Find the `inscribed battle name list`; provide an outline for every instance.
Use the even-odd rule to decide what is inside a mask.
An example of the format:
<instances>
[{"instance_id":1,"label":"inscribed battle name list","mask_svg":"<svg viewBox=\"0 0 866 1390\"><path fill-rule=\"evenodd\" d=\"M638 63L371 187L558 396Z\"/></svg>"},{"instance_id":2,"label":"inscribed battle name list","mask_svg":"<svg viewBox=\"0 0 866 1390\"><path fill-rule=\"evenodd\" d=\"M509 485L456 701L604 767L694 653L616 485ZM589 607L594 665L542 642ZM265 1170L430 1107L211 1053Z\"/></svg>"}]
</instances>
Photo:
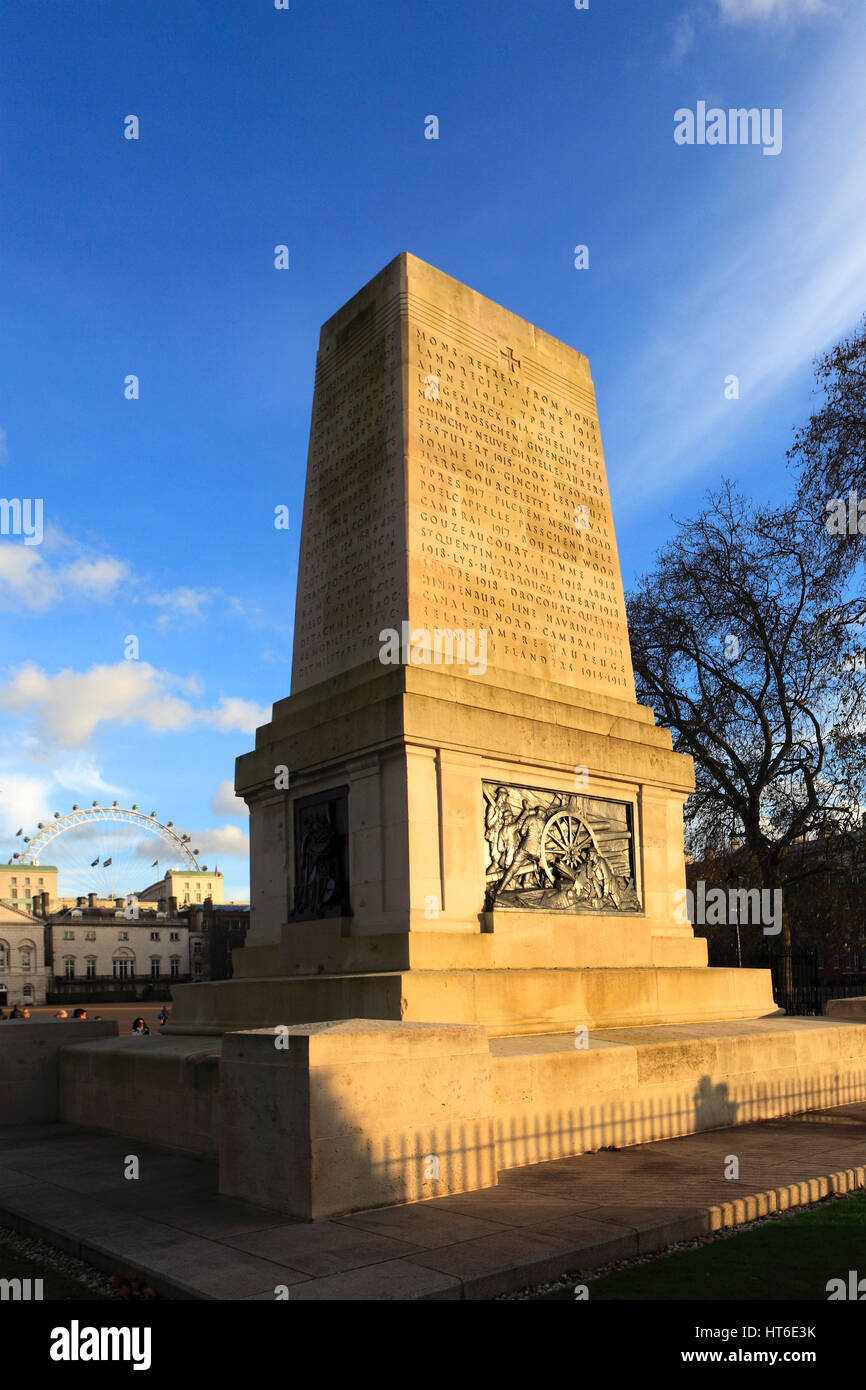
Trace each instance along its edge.
<instances>
[{"instance_id":1,"label":"inscribed battle name list","mask_svg":"<svg viewBox=\"0 0 866 1390\"><path fill-rule=\"evenodd\" d=\"M458 341L456 334L433 333L417 322L410 322L410 609L413 626L486 629L489 666L635 698L623 594L597 419L587 378L570 392L558 381L545 390L543 364L524 349L503 348L495 365Z\"/></svg>"}]
</instances>

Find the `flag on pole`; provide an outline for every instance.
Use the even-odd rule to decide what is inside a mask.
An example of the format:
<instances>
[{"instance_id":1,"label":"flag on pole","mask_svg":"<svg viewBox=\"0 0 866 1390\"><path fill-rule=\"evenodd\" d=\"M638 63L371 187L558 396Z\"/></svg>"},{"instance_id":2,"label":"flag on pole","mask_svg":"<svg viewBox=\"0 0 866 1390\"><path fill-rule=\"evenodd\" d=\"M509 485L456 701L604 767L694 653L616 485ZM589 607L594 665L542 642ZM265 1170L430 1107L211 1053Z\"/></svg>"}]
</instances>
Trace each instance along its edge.
<instances>
[{"instance_id":1,"label":"flag on pole","mask_svg":"<svg viewBox=\"0 0 866 1390\"><path fill-rule=\"evenodd\" d=\"M157 867L159 862L158 859L154 861L153 862L151 867Z\"/></svg>"},{"instance_id":2,"label":"flag on pole","mask_svg":"<svg viewBox=\"0 0 866 1390\"><path fill-rule=\"evenodd\" d=\"M16 832L16 837L20 837L23 833L23 827Z\"/></svg>"},{"instance_id":3,"label":"flag on pole","mask_svg":"<svg viewBox=\"0 0 866 1390\"><path fill-rule=\"evenodd\" d=\"M107 867L111 865L112 864L112 860L113 859L109 858L103 862L103 867Z\"/></svg>"},{"instance_id":4,"label":"flag on pole","mask_svg":"<svg viewBox=\"0 0 866 1390\"><path fill-rule=\"evenodd\" d=\"M91 862L91 867L94 867L98 865L100 861L99 856L95 859L95 860Z\"/></svg>"}]
</instances>

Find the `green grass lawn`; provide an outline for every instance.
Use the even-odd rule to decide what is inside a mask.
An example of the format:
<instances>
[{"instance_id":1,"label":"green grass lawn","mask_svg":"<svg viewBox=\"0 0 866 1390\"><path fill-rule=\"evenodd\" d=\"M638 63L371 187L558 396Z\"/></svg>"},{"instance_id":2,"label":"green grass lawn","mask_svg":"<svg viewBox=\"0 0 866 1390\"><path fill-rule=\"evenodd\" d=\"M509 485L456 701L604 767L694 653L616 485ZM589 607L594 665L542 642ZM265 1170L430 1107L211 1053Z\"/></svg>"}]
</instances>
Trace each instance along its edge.
<instances>
[{"instance_id":1,"label":"green grass lawn","mask_svg":"<svg viewBox=\"0 0 866 1390\"><path fill-rule=\"evenodd\" d=\"M703 1300L714 1301L799 1299L826 1302L828 1280L835 1278L848 1279L848 1270L856 1270L860 1278L866 1277L866 1196L855 1195L842 1199L836 1199L808 1212L774 1221L737 1235L600 1277L580 1280L588 1286L590 1300ZM573 1287L537 1296L549 1300L574 1299Z\"/></svg>"},{"instance_id":2,"label":"green grass lawn","mask_svg":"<svg viewBox=\"0 0 866 1390\"><path fill-rule=\"evenodd\" d=\"M51 1268L33 1262L7 1246L0 1245L0 1279L43 1280L43 1301L104 1301L99 1293ZM4 1302L7 1320L11 1304Z\"/></svg>"}]
</instances>

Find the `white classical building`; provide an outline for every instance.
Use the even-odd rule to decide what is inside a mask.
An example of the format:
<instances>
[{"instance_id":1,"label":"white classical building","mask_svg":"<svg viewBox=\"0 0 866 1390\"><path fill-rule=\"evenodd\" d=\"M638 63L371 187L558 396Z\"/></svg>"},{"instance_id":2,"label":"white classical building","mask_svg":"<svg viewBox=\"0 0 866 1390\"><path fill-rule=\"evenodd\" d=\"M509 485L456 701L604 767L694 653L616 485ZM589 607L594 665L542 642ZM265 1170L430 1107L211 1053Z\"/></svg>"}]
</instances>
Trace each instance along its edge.
<instances>
[{"instance_id":1,"label":"white classical building","mask_svg":"<svg viewBox=\"0 0 866 1390\"><path fill-rule=\"evenodd\" d=\"M15 1005L28 1006L45 1003L50 978L45 959L45 923L23 909L0 901L0 1007L5 1008Z\"/></svg>"},{"instance_id":2,"label":"white classical building","mask_svg":"<svg viewBox=\"0 0 866 1390\"><path fill-rule=\"evenodd\" d=\"M188 921L170 915L154 906L140 907L133 901L117 899L113 908L97 905L95 899L79 898L74 906L50 914L53 990L55 994L84 995L93 990L135 990L138 995L148 987L164 987L202 977L194 964L202 959L201 933L190 933Z\"/></svg>"}]
</instances>

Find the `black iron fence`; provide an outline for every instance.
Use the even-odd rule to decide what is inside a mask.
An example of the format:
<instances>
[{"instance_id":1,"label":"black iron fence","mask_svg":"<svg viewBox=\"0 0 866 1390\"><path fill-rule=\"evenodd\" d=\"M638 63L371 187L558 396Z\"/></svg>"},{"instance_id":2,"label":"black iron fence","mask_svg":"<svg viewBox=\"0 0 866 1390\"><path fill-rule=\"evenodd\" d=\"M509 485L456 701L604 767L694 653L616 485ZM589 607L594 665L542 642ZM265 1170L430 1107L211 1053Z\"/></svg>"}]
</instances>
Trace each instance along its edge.
<instances>
[{"instance_id":1,"label":"black iron fence","mask_svg":"<svg viewBox=\"0 0 866 1390\"><path fill-rule=\"evenodd\" d=\"M866 996L866 972L848 972L828 979L820 974L817 950L805 950L791 953L771 953L767 962L772 974L773 995L776 1004L791 1015L820 1017L825 1014L827 1001L831 999Z\"/></svg>"},{"instance_id":2,"label":"black iron fence","mask_svg":"<svg viewBox=\"0 0 866 1390\"><path fill-rule=\"evenodd\" d=\"M65 1005L71 1002L86 1000L91 1003L126 1002L145 1000L160 1002L171 1001L171 986L193 982L191 975L163 975L138 974L125 976L79 976L73 977L55 976L46 995L46 1003Z\"/></svg>"}]
</instances>

